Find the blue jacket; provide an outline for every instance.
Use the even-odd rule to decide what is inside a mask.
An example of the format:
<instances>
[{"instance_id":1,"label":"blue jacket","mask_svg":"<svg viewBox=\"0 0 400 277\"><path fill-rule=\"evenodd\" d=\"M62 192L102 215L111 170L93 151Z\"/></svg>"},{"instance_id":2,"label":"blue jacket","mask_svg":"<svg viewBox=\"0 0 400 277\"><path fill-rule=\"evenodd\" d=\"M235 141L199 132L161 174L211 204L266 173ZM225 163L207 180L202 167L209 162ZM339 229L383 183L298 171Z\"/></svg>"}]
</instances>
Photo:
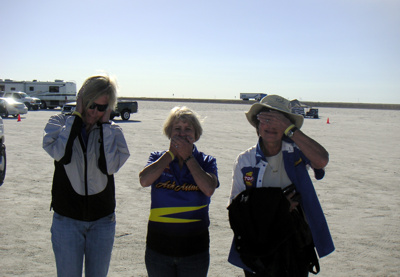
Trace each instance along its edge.
<instances>
[{"instance_id":1,"label":"blue jacket","mask_svg":"<svg viewBox=\"0 0 400 277\"><path fill-rule=\"evenodd\" d=\"M296 190L301 194L302 200L302 205L313 236L314 245L320 258L324 257L334 251L334 246L326 220L307 169L310 165L310 162L295 144L291 141L282 141L282 148L283 158L286 172L289 178L296 187ZM247 150L239 155L235 162L231 198L247 188L254 187L261 187L264 173L268 163L260 147L260 141L258 144ZM228 261L233 264L242 268L247 268L242 262L234 246L232 245ZM324 178L324 170L317 168L314 172L316 180Z\"/></svg>"}]
</instances>

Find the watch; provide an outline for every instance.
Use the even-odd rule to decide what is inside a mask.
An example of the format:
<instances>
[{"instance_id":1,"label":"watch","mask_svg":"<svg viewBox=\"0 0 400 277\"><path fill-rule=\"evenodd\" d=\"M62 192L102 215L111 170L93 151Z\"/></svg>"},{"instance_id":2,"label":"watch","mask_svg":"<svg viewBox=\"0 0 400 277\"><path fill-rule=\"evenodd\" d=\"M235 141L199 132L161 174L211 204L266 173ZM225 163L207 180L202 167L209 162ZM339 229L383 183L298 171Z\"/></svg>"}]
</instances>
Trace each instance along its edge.
<instances>
[{"instance_id":1,"label":"watch","mask_svg":"<svg viewBox=\"0 0 400 277\"><path fill-rule=\"evenodd\" d=\"M289 131L288 131L286 135L288 138L292 138L293 135L296 130L297 132L298 128L296 127L291 128Z\"/></svg>"},{"instance_id":2,"label":"watch","mask_svg":"<svg viewBox=\"0 0 400 277\"><path fill-rule=\"evenodd\" d=\"M193 155L191 155L183 161L185 162L183 163L186 163L191 159L193 158Z\"/></svg>"}]
</instances>

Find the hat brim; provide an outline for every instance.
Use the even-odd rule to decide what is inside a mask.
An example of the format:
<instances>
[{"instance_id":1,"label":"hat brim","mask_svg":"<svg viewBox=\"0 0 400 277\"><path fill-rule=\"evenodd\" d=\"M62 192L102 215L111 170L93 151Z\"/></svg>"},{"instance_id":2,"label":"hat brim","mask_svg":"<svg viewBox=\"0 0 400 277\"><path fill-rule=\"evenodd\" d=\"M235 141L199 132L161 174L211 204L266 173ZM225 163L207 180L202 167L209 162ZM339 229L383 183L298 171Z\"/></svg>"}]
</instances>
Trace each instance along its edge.
<instances>
[{"instance_id":1,"label":"hat brim","mask_svg":"<svg viewBox=\"0 0 400 277\"><path fill-rule=\"evenodd\" d=\"M257 128L257 115L262 109L266 108L284 113L299 130L302 126L304 121L304 117L302 115L291 113L287 113L289 112L271 106L267 104L261 103L256 103L251 106L251 107L249 111L245 113L248 120L250 124L256 128Z\"/></svg>"}]
</instances>

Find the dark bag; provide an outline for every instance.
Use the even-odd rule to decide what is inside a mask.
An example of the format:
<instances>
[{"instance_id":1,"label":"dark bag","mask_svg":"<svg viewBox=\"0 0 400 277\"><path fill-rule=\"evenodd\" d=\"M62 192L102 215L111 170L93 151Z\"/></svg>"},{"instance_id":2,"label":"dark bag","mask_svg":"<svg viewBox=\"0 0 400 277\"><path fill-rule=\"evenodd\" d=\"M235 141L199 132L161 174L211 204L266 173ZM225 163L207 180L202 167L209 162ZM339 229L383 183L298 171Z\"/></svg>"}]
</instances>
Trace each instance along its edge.
<instances>
[{"instance_id":1,"label":"dark bag","mask_svg":"<svg viewBox=\"0 0 400 277\"><path fill-rule=\"evenodd\" d=\"M319 266L312 239L311 233L302 213L297 211L289 212L290 203L286 198L280 188L256 188L243 191L236 197L228 207L230 224L234 234L234 241L238 252L244 264L253 270L254 272L268 276L301 276L298 272L305 272L307 277L308 272L312 272L315 274L319 272ZM316 270L312 270L315 266Z\"/></svg>"}]
</instances>

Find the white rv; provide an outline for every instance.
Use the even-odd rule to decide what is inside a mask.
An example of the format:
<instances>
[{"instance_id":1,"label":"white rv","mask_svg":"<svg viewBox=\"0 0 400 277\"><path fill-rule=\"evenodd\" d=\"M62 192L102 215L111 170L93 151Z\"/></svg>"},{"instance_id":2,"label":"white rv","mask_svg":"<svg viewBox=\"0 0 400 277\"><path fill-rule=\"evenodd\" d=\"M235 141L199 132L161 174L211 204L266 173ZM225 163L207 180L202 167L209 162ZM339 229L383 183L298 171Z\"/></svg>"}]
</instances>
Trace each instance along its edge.
<instances>
[{"instance_id":1,"label":"white rv","mask_svg":"<svg viewBox=\"0 0 400 277\"><path fill-rule=\"evenodd\" d=\"M66 103L76 101L76 84L73 82L65 82L62 80L56 80L53 82L32 80L34 81L16 81L8 79L4 80L0 79L0 91L8 92L19 91L25 92L27 94L32 97L38 97L41 101L41 109L61 107Z\"/></svg>"}]
</instances>

